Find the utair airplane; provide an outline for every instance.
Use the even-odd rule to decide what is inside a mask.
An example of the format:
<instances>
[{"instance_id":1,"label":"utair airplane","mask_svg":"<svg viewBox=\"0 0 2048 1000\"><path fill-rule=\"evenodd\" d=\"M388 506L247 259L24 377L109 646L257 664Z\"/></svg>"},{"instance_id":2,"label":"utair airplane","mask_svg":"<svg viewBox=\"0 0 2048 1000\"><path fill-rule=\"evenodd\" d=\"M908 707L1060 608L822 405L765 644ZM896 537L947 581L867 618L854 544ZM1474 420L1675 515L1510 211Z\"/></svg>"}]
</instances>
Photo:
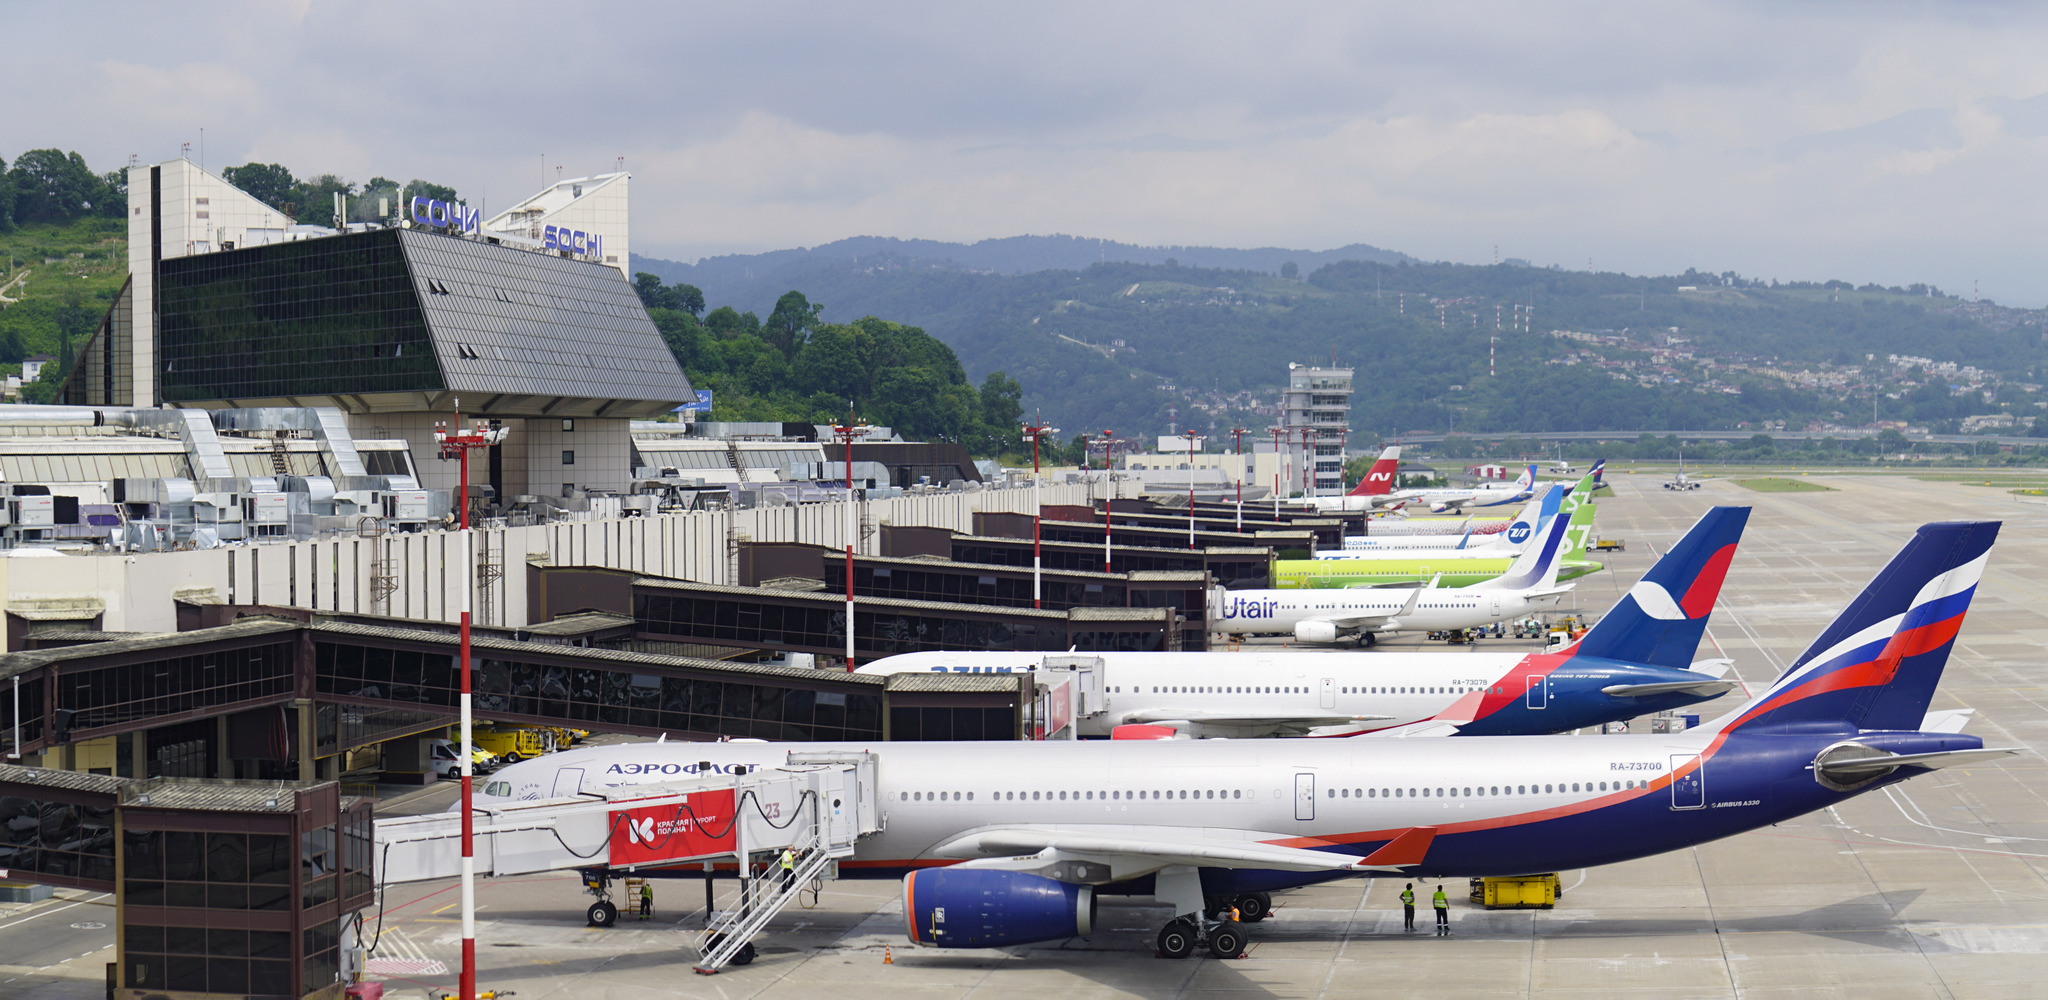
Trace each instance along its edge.
<instances>
[{"instance_id":1,"label":"utair airplane","mask_svg":"<svg viewBox=\"0 0 2048 1000\"><path fill-rule=\"evenodd\" d=\"M1299 499L1301 505L1318 512L1370 511L1377 506L1376 501L1390 493L1396 483L1401 448L1398 444L1386 447L1355 488L1345 495L1328 497L1308 497Z\"/></svg>"},{"instance_id":2,"label":"utair airplane","mask_svg":"<svg viewBox=\"0 0 2048 1000\"><path fill-rule=\"evenodd\" d=\"M1330 643L1354 635L1361 646L1373 645L1375 635L1406 631L1434 631L1472 628L1553 608L1575 585L1557 583L1569 521L1555 512L1557 496L1566 490L1561 484L1546 490L1550 511L1538 521L1544 525L1538 543L1526 546L1501 576L1459 588L1415 587L1213 591L1210 602L1210 630L1235 634L1291 634L1302 642ZM1525 523L1510 529L1509 538L1534 534Z\"/></svg>"},{"instance_id":3,"label":"utair airplane","mask_svg":"<svg viewBox=\"0 0 2048 1000\"><path fill-rule=\"evenodd\" d=\"M1745 707L1683 734L1406 740L948 742L849 744L642 743L563 752L504 768L491 782L516 798L550 796L558 776L579 767L581 784L638 785L660 781L670 769L783 766L792 750L870 750L885 824L838 867L841 877L901 878L906 933L921 946L987 948L1088 936L1095 928L1098 895L1150 895L1176 912L1156 936L1161 956L1182 958L1201 948L1233 958L1246 947L1245 925L1270 913L1270 892L1352 877L1419 879L1547 872L1611 864L1695 846L1823 809L1929 771L2005 754L1957 731L1966 712L1927 710L1985 564L1996 522L1927 524L1770 688ZM1646 579L1631 590L1615 613L1689 626L1696 598ZM1653 630L1638 640L1643 653L1662 642Z\"/></svg>"},{"instance_id":4,"label":"utair airplane","mask_svg":"<svg viewBox=\"0 0 2048 1000\"><path fill-rule=\"evenodd\" d=\"M1096 662L1099 705L1076 709L1077 736L1139 739L1183 737L1528 735L1584 728L1696 704L1732 690L1736 682L1722 679L1728 661L1691 663L1749 512L1748 508L1714 508L1643 577L1651 587L1685 595L1686 613L1674 618L1649 617L1624 601L1583 637L1572 654L1404 652L1361 657L1305 652L1105 652L1048 656L1042 652L925 651L887 656L859 668L861 673L943 672L1002 673L1041 671L1039 683L1054 687L1065 680L1050 665Z\"/></svg>"}]
</instances>

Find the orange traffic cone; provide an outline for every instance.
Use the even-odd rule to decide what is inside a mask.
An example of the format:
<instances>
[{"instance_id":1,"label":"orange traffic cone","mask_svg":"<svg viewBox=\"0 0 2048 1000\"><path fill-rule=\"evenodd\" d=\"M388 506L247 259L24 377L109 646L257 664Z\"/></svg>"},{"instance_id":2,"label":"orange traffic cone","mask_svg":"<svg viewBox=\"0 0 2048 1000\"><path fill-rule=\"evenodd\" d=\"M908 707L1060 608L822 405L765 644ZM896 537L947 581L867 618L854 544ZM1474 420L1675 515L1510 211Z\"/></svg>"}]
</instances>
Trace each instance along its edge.
<instances>
[{"instance_id":1,"label":"orange traffic cone","mask_svg":"<svg viewBox=\"0 0 2048 1000\"><path fill-rule=\"evenodd\" d=\"M893 964L893 958L890 946L885 946L885 955L883 964L888 965Z\"/></svg>"}]
</instances>

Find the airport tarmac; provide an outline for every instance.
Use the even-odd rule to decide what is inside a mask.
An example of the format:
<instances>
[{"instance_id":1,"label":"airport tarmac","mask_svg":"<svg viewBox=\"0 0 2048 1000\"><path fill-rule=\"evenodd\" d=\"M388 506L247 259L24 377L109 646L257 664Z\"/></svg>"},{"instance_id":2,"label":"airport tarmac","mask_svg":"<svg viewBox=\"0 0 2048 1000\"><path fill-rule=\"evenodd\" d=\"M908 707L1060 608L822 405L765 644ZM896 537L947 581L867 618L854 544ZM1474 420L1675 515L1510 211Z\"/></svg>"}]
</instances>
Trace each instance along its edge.
<instances>
[{"instance_id":1,"label":"airport tarmac","mask_svg":"<svg viewBox=\"0 0 2048 1000\"><path fill-rule=\"evenodd\" d=\"M1633 863L1561 873L1566 891L1555 910L1489 912L1465 902L1462 882L1451 882L1453 935L1402 934L1397 880L1357 881L1278 894L1274 917L1253 927L1246 958L1158 960L1151 945L1166 910L1147 902L1105 902L1092 937L1016 949L942 952L906 946L896 882L826 882L814 908L786 910L757 940L759 960L708 978L689 973L704 900L698 882L658 883L655 920L591 930L581 916L588 901L573 874L486 881L479 888L480 985L528 1000L665 997L748 998L844 997L879 1000L1140 997L1843 997L2037 997L2048 989L2048 816L2042 759L2031 751L1998 764L1945 769L1782 825ZM1811 476L1834 492L1754 493L1723 479L1682 495L1660 490L1658 477L1619 475L1599 510L1599 536L1627 539L1627 552L1604 554L1608 570L1579 580L1580 606L1601 612L1710 504L1756 507L1700 656L1728 655L1751 690L1767 685L1924 520L1990 518L2007 522L1933 707L1977 709L1971 731L1995 746L2037 747L2048 741L2048 614L2048 508L1996 490L1889 477ZM111 906L78 894L28 907L0 907L0 997L97 998L111 950ZM453 884L394 885L366 928L382 934L373 967L395 997L453 988L460 936ZM1738 707L1733 695L1704 714Z\"/></svg>"}]
</instances>

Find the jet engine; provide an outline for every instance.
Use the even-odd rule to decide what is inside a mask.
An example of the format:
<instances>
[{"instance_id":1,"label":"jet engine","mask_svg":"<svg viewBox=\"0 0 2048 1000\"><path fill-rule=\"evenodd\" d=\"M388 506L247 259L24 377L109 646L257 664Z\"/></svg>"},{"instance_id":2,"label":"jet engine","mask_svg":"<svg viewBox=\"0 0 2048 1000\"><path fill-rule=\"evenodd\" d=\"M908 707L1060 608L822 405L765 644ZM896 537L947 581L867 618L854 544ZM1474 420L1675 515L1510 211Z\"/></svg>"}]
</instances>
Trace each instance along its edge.
<instances>
[{"instance_id":1,"label":"jet engine","mask_svg":"<svg viewBox=\"0 0 2048 1000\"><path fill-rule=\"evenodd\" d=\"M971 948L1008 946L1091 934L1096 903L1093 889L1026 872L969 868L932 868L913 871L903 879L903 896L910 940L920 945Z\"/></svg>"},{"instance_id":2,"label":"jet engine","mask_svg":"<svg viewBox=\"0 0 2048 1000\"><path fill-rule=\"evenodd\" d=\"M1297 641L1319 643L1330 643L1338 640L1338 631L1335 625L1326 621L1306 621L1296 624L1294 632Z\"/></svg>"}]
</instances>

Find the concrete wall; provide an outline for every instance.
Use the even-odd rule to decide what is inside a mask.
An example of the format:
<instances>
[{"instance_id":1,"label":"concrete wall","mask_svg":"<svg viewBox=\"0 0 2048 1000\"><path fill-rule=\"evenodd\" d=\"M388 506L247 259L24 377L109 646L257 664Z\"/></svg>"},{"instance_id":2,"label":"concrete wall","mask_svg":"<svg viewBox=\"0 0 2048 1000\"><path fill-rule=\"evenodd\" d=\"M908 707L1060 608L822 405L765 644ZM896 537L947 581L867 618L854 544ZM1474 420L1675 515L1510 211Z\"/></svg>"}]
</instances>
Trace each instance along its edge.
<instances>
[{"instance_id":1,"label":"concrete wall","mask_svg":"<svg viewBox=\"0 0 2048 1000\"><path fill-rule=\"evenodd\" d=\"M174 600L180 592L235 604L261 604L448 621L458 618L464 560L459 533L434 531L369 538L350 535L309 541L151 554L110 553L0 559L0 582L9 604L65 598L98 600L106 606L103 628L110 631L176 631ZM715 584L733 584L730 542L739 539L844 546L849 530L846 504L819 504L732 512L695 512L638 518L565 522L540 526L477 530L477 564L499 572L481 574L474 615L481 624L527 625L526 566L531 559L553 565L596 566ZM926 525L970 532L976 511L1031 512L1033 490L1021 489L911 496L856 505L855 516L868 524L855 548L863 554L879 554L875 528L883 524ZM1046 505L1087 503L1086 486L1045 486L1040 495ZM382 579L396 586L380 598L376 585Z\"/></svg>"}]
</instances>

